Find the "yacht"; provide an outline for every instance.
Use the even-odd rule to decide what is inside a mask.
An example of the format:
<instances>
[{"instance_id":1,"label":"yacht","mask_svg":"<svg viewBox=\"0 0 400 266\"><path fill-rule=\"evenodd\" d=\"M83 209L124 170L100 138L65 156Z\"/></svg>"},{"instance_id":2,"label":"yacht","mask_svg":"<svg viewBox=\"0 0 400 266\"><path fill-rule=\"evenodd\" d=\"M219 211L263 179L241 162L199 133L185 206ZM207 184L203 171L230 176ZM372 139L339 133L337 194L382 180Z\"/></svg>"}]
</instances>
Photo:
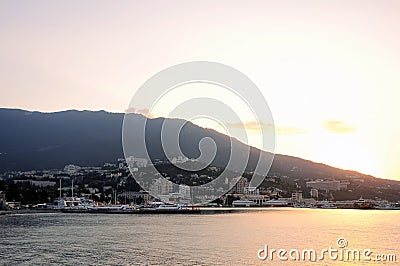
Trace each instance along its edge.
<instances>
[{"instance_id":1,"label":"yacht","mask_svg":"<svg viewBox=\"0 0 400 266\"><path fill-rule=\"evenodd\" d=\"M322 205L321 208L324 209L338 209L336 208L338 207L333 204L327 204L329 203Z\"/></svg>"},{"instance_id":2,"label":"yacht","mask_svg":"<svg viewBox=\"0 0 400 266\"><path fill-rule=\"evenodd\" d=\"M261 204L264 206L277 207L285 207L289 206L289 205L288 201L282 200L270 200L268 201L267 201Z\"/></svg>"},{"instance_id":3,"label":"yacht","mask_svg":"<svg viewBox=\"0 0 400 266\"><path fill-rule=\"evenodd\" d=\"M256 206L256 203L250 200L236 200L232 202L232 206L235 207L247 207Z\"/></svg>"}]
</instances>

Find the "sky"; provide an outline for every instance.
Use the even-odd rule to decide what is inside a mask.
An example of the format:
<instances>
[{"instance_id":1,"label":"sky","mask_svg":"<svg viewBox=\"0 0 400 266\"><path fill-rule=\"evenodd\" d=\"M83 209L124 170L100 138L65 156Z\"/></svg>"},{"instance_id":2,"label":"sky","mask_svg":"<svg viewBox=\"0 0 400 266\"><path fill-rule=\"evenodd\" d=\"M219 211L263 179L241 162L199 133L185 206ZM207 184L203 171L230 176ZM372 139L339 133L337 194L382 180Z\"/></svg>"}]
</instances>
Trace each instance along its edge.
<instances>
[{"instance_id":1,"label":"sky","mask_svg":"<svg viewBox=\"0 0 400 266\"><path fill-rule=\"evenodd\" d=\"M189 61L213 61L231 66L245 74L258 86L268 103L275 121L276 133L276 152L300 157L380 177L400 180L400 145L397 138L400 134L400 126L398 122L400 90L400 1L63 1L0 1L0 107L50 112L70 109L124 112L136 90L152 75L170 66ZM188 85L178 96L164 99L164 104L154 111L154 116L166 116L166 108L198 91L208 91L203 85ZM244 117L244 123L249 131L248 143L257 147L256 133L252 133L254 122L240 105L234 104L235 110ZM199 120L198 125L224 130L211 121Z\"/></svg>"}]
</instances>

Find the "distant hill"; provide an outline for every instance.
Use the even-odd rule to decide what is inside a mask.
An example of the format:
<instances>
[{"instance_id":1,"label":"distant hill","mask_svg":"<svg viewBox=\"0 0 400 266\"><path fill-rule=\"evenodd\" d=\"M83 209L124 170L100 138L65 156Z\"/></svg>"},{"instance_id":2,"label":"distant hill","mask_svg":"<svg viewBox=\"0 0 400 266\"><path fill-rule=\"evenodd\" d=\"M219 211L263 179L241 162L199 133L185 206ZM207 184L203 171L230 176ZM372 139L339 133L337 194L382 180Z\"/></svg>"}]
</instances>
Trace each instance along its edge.
<instances>
[{"instance_id":1,"label":"distant hill","mask_svg":"<svg viewBox=\"0 0 400 266\"><path fill-rule=\"evenodd\" d=\"M118 113L110 113L103 111L77 111L73 110L53 113L30 112L22 110L8 109L0 109L0 123L2 127L0 134L0 171L19 170L30 170L56 168L61 168L68 164L75 164L86 166L101 165L106 162L110 162L123 157L122 142L122 126L124 114ZM197 158L200 154L198 143L203 137L211 137L217 144L218 152L213 164L224 167L230 155L230 138L211 129L205 129L188 122L183 128L180 137L180 145L185 155L190 158ZM166 159L161 143L161 127L165 118L157 118L147 120L146 130L146 140L149 144L147 148L152 159ZM130 122L139 127L147 119L143 116L138 114L130 114ZM259 150L252 148L252 156L258 156ZM256 160L252 159L248 169L254 168ZM235 141L245 150L246 145ZM145 155L138 152L134 156L140 157ZM133 141L139 141L133 135ZM170 121L178 124L179 120Z\"/></svg>"},{"instance_id":2,"label":"distant hill","mask_svg":"<svg viewBox=\"0 0 400 266\"><path fill-rule=\"evenodd\" d=\"M123 114L114 114L101 111L97 112L85 111L68 111L53 113L30 112L21 110L5 109L0 109L0 171L15 170L62 168L65 164L74 163L82 165L97 165L117 158L122 156L121 139L121 126L123 118Z\"/></svg>"},{"instance_id":3,"label":"distant hill","mask_svg":"<svg viewBox=\"0 0 400 266\"><path fill-rule=\"evenodd\" d=\"M122 126L124 114L120 113L111 113L103 111L78 111L74 110L51 113L32 112L15 109L0 109L0 172L12 170L33 170L38 169L61 168L68 164L75 164L86 166L101 165L106 162L110 162L123 157L122 142ZM370 181L376 178L352 171L348 171L286 155L276 155L270 173L289 177L295 179L333 178L340 179L350 176L360 176ZM205 137L212 137L217 144L218 152L213 164L224 167L230 155L229 137L213 130L202 128L189 122L183 128L180 138L180 144L185 155L191 158L199 157L198 141ZM151 158L166 159L162 149L160 136L161 128L164 118L148 119L147 129L150 134L146 135L148 141L152 145L148 147ZM248 170L254 169L260 150L252 147ZM143 123L145 117L139 114L132 114L132 120L136 123Z\"/></svg>"}]
</instances>

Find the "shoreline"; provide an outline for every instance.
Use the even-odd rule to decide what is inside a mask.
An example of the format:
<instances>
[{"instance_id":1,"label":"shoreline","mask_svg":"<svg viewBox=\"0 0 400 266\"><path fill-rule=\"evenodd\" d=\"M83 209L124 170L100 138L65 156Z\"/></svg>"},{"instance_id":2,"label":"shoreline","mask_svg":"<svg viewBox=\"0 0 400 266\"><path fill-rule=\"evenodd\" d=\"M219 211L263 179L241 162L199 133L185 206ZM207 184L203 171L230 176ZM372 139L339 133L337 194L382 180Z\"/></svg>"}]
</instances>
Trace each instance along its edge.
<instances>
[{"instance_id":1,"label":"shoreline","mask_svg":"<svg viewBox=\"0 0 400 266\"><path fill-rule=\"evenodd\" d=\"M78 214L114 214L137 215L144 214L148 215L161 214L195 214L199 215L206 214L215 214L234 213L247 212L260 211L281 210L296 209L325 210L359 210L363 211L368 210L372 210L381 211L385 209L371 209L349 208L323 209L325 208L304 208L282 207L235 207L237 208L229 207L221 207L217 208L213 207L202 207L195 209L171 210L153 210L149 209L135 210L100 210L102 211L79 209L44 209L36 210L28 209L16 210L0 211L0 216L20 214L32 214L55 213L62 213L69 214L67 213ZM399 210L397 209L387 209L392 211Z\"/></svg>"}]
</instances>

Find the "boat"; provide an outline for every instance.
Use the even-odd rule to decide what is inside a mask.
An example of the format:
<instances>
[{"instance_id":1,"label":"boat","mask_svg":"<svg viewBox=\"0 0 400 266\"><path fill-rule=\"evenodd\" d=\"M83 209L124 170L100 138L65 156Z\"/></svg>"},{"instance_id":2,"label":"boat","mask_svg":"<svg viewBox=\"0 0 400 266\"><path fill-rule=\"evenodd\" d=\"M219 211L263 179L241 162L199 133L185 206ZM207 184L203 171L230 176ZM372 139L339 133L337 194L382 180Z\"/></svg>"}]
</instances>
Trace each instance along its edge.
<instances>
[{"instance_id":1,"label":"boat","mask_svg":"<svg viewBox=\"0 0 400 266\"><path fill-rule=\"evenodd\" d=\"M180 210L187 209L187 207L183 205L176 205L162 204L164 205L160 205L154 209L158 210Z\"/></svg>"},{"instance_id":2,"label":"boat","mask_svg":"<svg viewBox=\"0 0 400 266\"><path fill-rule=\"evenodd\" d=\"M123 214L132 213L138 213L139 211L138 209L131 206L125 205L120 205L116 206L86 206L66 207L61 210L62 212L71 213L110 213L114 214L119 213Z\"/></svg>"},{"instance_id":3,"label":"boat","mask_svg":"<svg viewBox=\"0 0 400 266\"><path fill-rule=\"evenodd\" d=\"M193 206L190 208L184 205L178 204L179 205L169 204L164 204L166 203L159 204L158 202L155 204L153 204L139 208L139 213L143 213L148 214L148 213L155 214L190 214L201 213L200 209L197 208Z\"/></svg>"},{"instance_id":4,"label":"boat","mask_svg":"<svg viewBox=\"0 0 400 266\"><path fill-rule=\"evenodd\" d=\"M279 207L285 207L289 206L289 205L288 201L282 200L270 200L265 202L264 203L263 201L262 206Z\"/></svg>"},{"instance_id":5,"label":"boat","mask_svg":"<svg viewBox=\"0 0 400 266\"><path fill-rule=\"evenodd\" d=\"M232 206L235 207L247 207L256 206L256 203L254 201L248 200L236 200L232 202Z\"/></svg>"},{"instance_id":6,"label":"boat","mask_svg":"<svg viewBox=\"0 0 400 266\"><path fill-rule=\"evenodd\" d=\"M175 205L163 204L165 205L153 206L145 206L138 208L134 206L127 205L115 206L100 206L102 207L94 206L84 208L78 207L70 207L72 208L67 207L62 209L61 211L67 213L91 213L114 214L192 214L201 213L200 209L194 207L190 208L182 205Z\"/></svg>"},{"instance_id":7,"label":"boat","mask_svg":"<svg viewBox=\"0 0 400 266\"><path fill-rule=\"evenodd\" d=\"M145 214L198 214L202 211L200 209L193 206L190 208L186 207L188 206L180 205L175 205L163 204L165 205L160 205L156 207L143 207L139 209L138 213Z\"/></svg>"},{"instance_id":8,"label":"boat","mask_svg":"<svg viewBox=\"0 0 400 266\"><path fill-rule=\"evenodd\" d=\"M354 202L354 208L359 209L372 209L374 208L374 204L372 202L365 200L361 197L360 198L360 199Z\"/></svg>"},{"instance_id":9,"label":"boat","mask_svg":"<svg viewBox=\"0 0 400 266\"><path fill-rule=\"evenodd\" d=\"M307 205L303 203L295 203L294 205L293 203L293 208L310 208L313 206L311 205Z\"/></svg>"},{"instance_id":10,"label":"boat","mask_svg":"<svg viewBox=\"0 0 400 266\"><path fill-rule=\"evenodd\" d=\"M338 207L333 204L325 204L320 207L323 209L338 209L336 208Z\"/></svg>"},{"instance_id":11,"label":"boat","mask_svg":"<svg viewBox=\"0 0 400 266\"><path fill-rule=\"evenodd\" d=\"M394 206L389 204L385 204L383 205L379 205L374 207L374 209L381 210L400 210L400 207L398 206Z\"/></svg>"}]
</instances>

